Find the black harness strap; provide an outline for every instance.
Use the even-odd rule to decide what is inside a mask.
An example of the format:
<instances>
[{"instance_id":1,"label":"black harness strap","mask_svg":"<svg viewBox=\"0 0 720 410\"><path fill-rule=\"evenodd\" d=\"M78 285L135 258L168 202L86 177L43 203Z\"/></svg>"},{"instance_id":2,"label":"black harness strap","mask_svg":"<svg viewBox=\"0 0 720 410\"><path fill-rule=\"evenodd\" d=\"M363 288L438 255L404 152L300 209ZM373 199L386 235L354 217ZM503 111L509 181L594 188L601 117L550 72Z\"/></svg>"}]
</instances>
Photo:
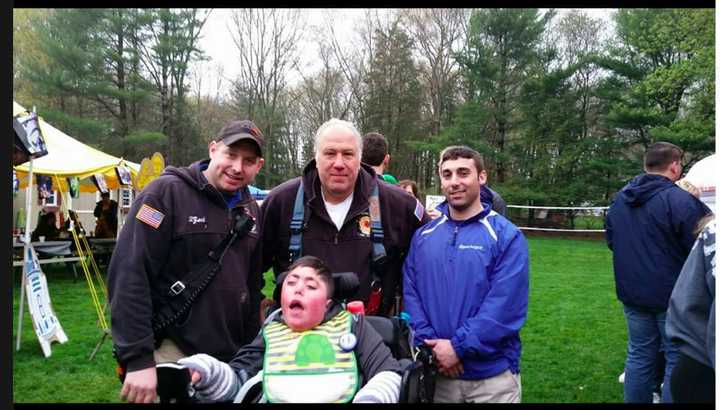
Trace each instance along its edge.
<instances>
[{"instance_id":1,"label":"black harness strap","mask_svg":"<svg viewBox=\"0 0 720 410\"><path fill-rule=\"evenodd\" d=\"M173 323L186 313L194 301L212 280L220 269L222 260L226 252L235 240L244 236L254 228L254 220L244 212L240 212L235 217L234 223L229 232L217 246L208 253L208 260L197 269L192 270L180 280L170 274L165 283L159 283L156 288L150 287L158 299L164 302L155 312L152 319L152 328L156 335L167 326Z\"/></svg>"},{"instance_id":2,"label":"black harness strap","mask_svg":"<svg viewBox=\"0 0 720 410\"><path fill-rule=\"evenodd\" d=\"M383 276L387 257L385 248L383 243L384 235L381 218L379 199L379 190L377 181L375 180L369 200L369 206L371 223L370 230L370 236L372 243L372 258L370 262L370 269L372 276L372 282L371 287L379 289L381 276ZM290 256L290 264L302 256L302 232L304 223L305 211L303 182L300 179L300 184L297 191L293 209L293 213L290 225L291 234L288 248Z\"/></svg>"}]
</instances>

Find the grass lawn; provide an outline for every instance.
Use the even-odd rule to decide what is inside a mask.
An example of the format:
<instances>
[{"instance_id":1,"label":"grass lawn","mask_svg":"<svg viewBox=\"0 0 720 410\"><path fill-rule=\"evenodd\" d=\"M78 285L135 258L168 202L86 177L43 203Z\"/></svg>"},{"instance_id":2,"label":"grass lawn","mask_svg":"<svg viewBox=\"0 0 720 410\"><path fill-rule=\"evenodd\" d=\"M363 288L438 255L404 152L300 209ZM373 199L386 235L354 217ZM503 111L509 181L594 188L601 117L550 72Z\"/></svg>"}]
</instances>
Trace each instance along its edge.
<instances>
[{"instance_id":1,"label":"grass lawn","mask_svg":"<svg viewBox=\"0 0 720 410\"><path fill-rule=\"evenodd\" d=\"M621 307L615 296L610 253L603 241L538 238L530 238L530 298L528 320L521 334L523 349L521 365L524 403L583 403L622 402L622 385L616 381L622 371L625 353L626 333ZM115 363L111 353L111 339L106 340L94 360L87 360L101 336L87 286L78 267L80 277L76 283L64 265L42 265L47 277L54 309L69 340L64 344L52 344L52 357L44 358L34 333L26 305L23 322L21 350L13 355L13 402L20 403L65 402L119 402L119 382L114 372ZM13 349L15 344L20 283L20 272L15 268L14 277ZM271 274L267 274L266 296L272 293Z\"/></svg>"}]
</instances>

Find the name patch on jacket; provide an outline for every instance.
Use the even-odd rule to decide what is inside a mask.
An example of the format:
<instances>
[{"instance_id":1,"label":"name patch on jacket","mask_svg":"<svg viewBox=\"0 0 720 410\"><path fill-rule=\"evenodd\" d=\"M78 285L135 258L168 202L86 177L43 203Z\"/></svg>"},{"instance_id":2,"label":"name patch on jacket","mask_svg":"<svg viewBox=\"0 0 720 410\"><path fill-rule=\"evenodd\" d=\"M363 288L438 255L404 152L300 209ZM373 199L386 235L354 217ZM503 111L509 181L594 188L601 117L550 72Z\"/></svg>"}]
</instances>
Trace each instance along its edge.
<instances>
[{"instance_id":1,"label":"name patch on jacket","mask_svg":"<svg viewBox=\"0 0 720 410\"><path fill-rule=\"evenodd\" d=\"M143 204L137 213L136 218L142 222L156 229L160 226L164 218L164 214L157 210L151 207L146 204Z\"/></svg>"}]
</instances>

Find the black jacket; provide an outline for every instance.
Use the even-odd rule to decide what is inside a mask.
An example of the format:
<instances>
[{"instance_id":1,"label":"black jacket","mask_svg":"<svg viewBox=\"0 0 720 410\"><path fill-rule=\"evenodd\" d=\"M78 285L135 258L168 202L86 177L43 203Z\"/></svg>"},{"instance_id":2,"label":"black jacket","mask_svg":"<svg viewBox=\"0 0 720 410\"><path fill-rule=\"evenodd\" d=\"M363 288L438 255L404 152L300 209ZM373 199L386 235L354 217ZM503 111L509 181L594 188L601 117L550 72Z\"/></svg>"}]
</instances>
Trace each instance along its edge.
<instances>
[{"instance_id":1,"label":"black jacket","mask_svg":"<svg viewBox=\"0 0 720 410\"><path fill-rule=\"evenodd\" d=\"M613 266L615 275L617 298L625 304L657 311L667 310L669 298L682 267L693 245L695 238L693 234L699 220L711 211L702 202L675 184L665 176L653 174L642 174L632 179L618 194L609 208L605 223L607 245L613 252Z\"/></svg>"},{"instance_id":2,"label":"black jacket","mask_svg":"<svg viewBox=\"0 0 720 410\"><path fill-rule=\"evenodd\" d=\"M499 214L506 217L507 206L505 201L500 195L500 194L486 186L487 185L482 185L480 190L481 202L491 203L492 209Z\"/></svg>"},{"instance_id":3,"label":"black jacket","mask_svg":"<svg viewBox=\"0 0 720 410\"><path fill-rule=\"evenodd\" d=\"M120 360L131 371L153 366L154 340L169 336L185 354L206 353L228 362L241 346L252 340L259 330L259 304L261 297L261 284L259 236L260 228L259 207L245 187L242 192L242 201L234 208L229 210L221 193L208 183L201 171L207 167L208 159L183 168L168 167L164 173L141 191L134 202L118 240L108 271L108 284L112 322L112 337ZM208 252L216 247L227 233L234 215L239 212L246 212L259 223L249 234L235 242L225 254L221 269L195 301L187 315L168 328L164 335L153 335L151 324L153 310L161 303L160 296L152 293L150 287L157 284L157 277L171 274L180 279L193 268L208 261ZM157 229L138 219L138 213L144 205L159 211L162 220Z\"/></svg>"},{"instance_id":4,"label":"black jacket","mask_svg":"<svg viewBox=\"0 0 720 410\"><path fill-rule=\"evenodd\" d=\"M314 255L325 261L333 272L356 272L360 281L360 288L353 299L362 300L367 304L370 292L370 261L372 257L372 244L368 235L361 231L361 219L367 220L369 213L368 199L374 182L379 184L379 198L384 236L383 242L388 258L388 264L382 277L383 297L380 313L385 315L393 305L396 288L401 287L402 275L401 268L413 234L418 227L431 220L420 203L400 187L378 180L374 171L370 166L362 164L355 186L353 201L340 232L328 215L320 191L320 181L314 159L305 168L302 177L296 177L274 188L262 204L263 226L263 271L272 267L276 277L285 271L290 265L289 249L290 227L297 190L303 178L306 223L302 235L302 255Z\"/></svg>"}]
</instances>

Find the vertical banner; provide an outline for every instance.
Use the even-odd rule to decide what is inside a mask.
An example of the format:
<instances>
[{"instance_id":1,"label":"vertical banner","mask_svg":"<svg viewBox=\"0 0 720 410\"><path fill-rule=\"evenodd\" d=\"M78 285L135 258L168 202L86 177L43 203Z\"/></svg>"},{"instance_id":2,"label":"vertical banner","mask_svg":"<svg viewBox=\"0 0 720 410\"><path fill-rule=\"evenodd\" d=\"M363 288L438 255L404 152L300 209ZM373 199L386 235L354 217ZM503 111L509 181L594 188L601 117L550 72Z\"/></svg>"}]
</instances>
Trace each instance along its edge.
<instances>
[{"instance_id":1,"label":"vertical banner","mask_svg":"<svg viewBox=\"0 0 720 410\"><path fill-rule=\"evenodd\" d=\"M45 357L51 356L51 342L56 341L62 344L68 340L52 308L46 278L40 267L37 255L32 245L27 244L26 249L25 263L23 267L23 273L26 277L25 288L27 296L28 305L34 328Z\"/></svg>"},{"instance_id":2,"label":"vertical banner","mask_svg":"<svg viewBox=\"0 0 720 410\"><path fill-rule=\"evenodd\" d=\"M93 175L93 177L94 181L97 188L101 193L108 193L109 191L105 178L104 174L100 173L97 173Z\"/></svg>"},{"instance_id":3,"label":"vertical banner","mask_svg":"<svg viewBox=\"0 0 720 410\"><path fill-rule=\"evenodd\" d=\"M41 206L49 199L52 194L53 190L53 185L52 178L49 176L37 174L36 176L36 180L38 188L38 205Z\"/></svg>"},{"instance_id":4,"label":"vertical banner","mask_svg":"<svg viewBox=\"0 0 720 410\"><path fill-rule=\"evenodd\" d=\"M124 185L127 186L132 185L132 179L130 170L125 166L124 165L120 165L116 167L116 171L120 185Z\"/></svg>"},{"instance_id":5,"label":"vertical banner","mask_svg":"<svg viewBox=\"0 0 720 410\"><path fill-rule=\"evenodd\" d=\"M13 175L12 189L13 197L16 197L19 191L19 180L16 172L14 168L13 171L12 177Z\"/></svg>"},{"instance_id":6,"label":"vertical banner","mask_svg":"<svg viewBox=\"0 0 720 410\"><path fill-rule=\"evenodd\" d=\"M68 190L71 198L79 198L80 194L79 179L78 177L69 177L67 178Z\"/></svg>"}]
</instances>

